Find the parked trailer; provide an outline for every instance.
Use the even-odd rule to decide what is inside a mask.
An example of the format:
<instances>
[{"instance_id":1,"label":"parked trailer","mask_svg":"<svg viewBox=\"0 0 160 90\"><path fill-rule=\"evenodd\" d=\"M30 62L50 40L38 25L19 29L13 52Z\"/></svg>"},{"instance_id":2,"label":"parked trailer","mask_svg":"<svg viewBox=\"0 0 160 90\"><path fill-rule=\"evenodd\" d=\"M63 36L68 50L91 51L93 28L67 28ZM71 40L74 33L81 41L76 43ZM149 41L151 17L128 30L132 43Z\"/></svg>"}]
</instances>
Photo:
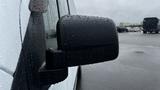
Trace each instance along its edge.
<instances>
[{"instance_id":1,"label":"parked trailer","mask_svg":"<svg viewBox=\"0 0 160 90\"><path fill-rule=\"evenodd\" d=\"M153 33L151 32L159 33L160 28L159 30L158 26L159 20L157 17L146 17L148 18L144 18L143 23L143 32L144 34L148 32Z\"/></svg>"}]
</instances>

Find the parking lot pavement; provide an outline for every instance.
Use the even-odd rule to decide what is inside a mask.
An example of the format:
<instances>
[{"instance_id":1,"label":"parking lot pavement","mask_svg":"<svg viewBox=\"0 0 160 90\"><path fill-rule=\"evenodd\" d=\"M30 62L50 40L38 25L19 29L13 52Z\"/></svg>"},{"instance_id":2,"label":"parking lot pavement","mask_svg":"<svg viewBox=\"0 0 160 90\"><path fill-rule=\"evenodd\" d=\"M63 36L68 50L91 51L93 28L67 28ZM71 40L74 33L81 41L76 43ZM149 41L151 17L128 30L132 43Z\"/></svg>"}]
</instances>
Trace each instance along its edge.
<instances>
[{"instance_id":1,"label":"parking lot pavement","mask_svg":"<svg viewBox=\"0 0 160 90\"><path fill-rule=\"evenodd\" d=\"M120 49L119 56L116 60L108 62L91 65L85 66L82 67L82 76L79 82L78 86L79 90L159 90L160 88L160 42L159 37L160 39L160 34L145 34L145 35L139 32L135 32L137 33L123 33L119 34Z\"/></svg>"}]
</instances>

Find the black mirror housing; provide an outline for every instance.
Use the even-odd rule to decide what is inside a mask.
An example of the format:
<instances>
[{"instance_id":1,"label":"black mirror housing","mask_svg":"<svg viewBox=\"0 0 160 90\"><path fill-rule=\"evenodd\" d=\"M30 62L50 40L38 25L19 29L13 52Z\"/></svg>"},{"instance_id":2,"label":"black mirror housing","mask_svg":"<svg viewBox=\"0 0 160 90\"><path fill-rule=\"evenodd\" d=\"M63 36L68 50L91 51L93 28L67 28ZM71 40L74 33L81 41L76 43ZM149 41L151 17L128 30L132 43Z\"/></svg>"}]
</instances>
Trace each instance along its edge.
<instances>
[{"instance_id":1,"label":"black mirror housing","mask_svg":"<svg viewBox=\"0 0 160 90\"><path fill-rule=\"evenodd\" d=\"M67 67L68 66L73 66L89 64L107 61L117 58L119 50L119 46L118 37L115 24L114 23L111 19L99 17L89 16L69 15L68 16L64 16L58 21L57 26L57 34L58 50L62 51L66 62Z\"/></svg>"},{"instance_id":2,"label":"black mirror housing","mask_svg":"<svg viewBox=\"0 0 160 90\"><path fill-rule=\"evenodd\" d=\"M50 48L46 50L46 62L44 66L43 65L39 72L42 83L42 84L47 85L54 84L58 82L62 81L67 77L68 73L68 67L75 66L90 64L107 61L113 60L113 59L117 58L119 51L119 45L117 32L116 27L114 23L111 19L99 17L73 15L71 16L64 16L58 21L57 26L57 40L58 48L55 50Z\"/></svg>"}]
</instances>

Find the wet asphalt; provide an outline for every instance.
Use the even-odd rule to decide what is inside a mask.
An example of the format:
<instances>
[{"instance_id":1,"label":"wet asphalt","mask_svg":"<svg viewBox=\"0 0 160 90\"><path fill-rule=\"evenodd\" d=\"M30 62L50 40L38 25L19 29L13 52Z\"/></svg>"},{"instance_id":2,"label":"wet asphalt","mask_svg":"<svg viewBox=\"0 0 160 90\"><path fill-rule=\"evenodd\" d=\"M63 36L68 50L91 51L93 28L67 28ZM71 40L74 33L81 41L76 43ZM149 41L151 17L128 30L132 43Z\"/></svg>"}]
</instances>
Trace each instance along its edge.
<instances>
[{"instance_id":1,"label":"wet asphalt","mask_svg":"<svg viewBox=\"0 0 160 90\"><path fill-rule=\"evenodd\" d=\"M79 81L78 86L78 90L160 90L160 34L143 34L140 32L132 32L128 33L119 33L119 44L120 42L119 56L116 60L98 64L82 66L82 75Z\"/></svg>"}]
</instances>

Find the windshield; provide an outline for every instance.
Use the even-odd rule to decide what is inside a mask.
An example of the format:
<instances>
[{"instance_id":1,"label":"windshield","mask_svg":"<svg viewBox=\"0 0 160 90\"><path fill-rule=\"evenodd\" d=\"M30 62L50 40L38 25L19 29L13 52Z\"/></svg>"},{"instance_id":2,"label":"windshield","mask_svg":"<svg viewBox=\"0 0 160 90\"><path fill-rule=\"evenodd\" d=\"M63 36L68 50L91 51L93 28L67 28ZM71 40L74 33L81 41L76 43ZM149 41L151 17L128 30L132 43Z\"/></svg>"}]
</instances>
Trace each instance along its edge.
<instances>
[{"instance_id":1,"label":"windshield","mask_svg":"<svg viewBox=\"0 0 160 90\"><path fill-rule=\"evenodd\" d=\"M160 14L159 10L160 6L160 1L158 0L75 0L77 11L78 14L91 16L106 17L111 19L116 23L119 39L120 49L119 56L116 60L109 62L102 63L94 65L84 66L82 68L82 78L79 84L79 90L159 90L160 88L160 39L159 41L160 36L159 31L160 33L160 23L159 25Z\"/></svg>"}]
</instances>

